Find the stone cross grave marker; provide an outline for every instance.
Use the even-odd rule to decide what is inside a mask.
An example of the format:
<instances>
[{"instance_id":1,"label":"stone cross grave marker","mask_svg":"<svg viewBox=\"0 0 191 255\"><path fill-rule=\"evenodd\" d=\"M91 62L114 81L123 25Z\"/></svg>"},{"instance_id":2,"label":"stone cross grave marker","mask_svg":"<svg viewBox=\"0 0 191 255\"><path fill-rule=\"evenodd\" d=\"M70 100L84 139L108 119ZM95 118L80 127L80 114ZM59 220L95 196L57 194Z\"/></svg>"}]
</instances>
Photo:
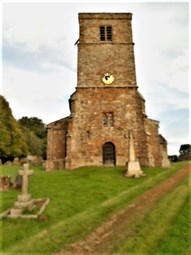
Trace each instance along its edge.
<instances>
[{"instance_id":1,"label":"stone cross grave marker","mask_svg":"<svg viewBox=\"0 0 191 255\"><path fill-rule=\"evenodd\" d=\"M33 207L33 199L32 201L31 196L28 192L29 186L29 176L33 174L33 170L29 170L29 164L23 164L23 169L18 171L18 174L22 176L22 188L21 195L18 195L18 198L10 212L10 216L15 218L19 217L22 213L24 209L29 209L30 211Z\"/></svg>"},{"instance_id":2,"label":"stone cross grave marker","mask_svg":"<svg viewBox=\"0 0 191 255\"><path fill-rule=\"evenodd\" d=\"M23 196L28 195L29 183L29 176L33 174L33 170L29 170L29 164L23 164L23 170L19 170L19 176L20 174L23 178L22 183L22 194Z\"/></svg>"}]
</instances>

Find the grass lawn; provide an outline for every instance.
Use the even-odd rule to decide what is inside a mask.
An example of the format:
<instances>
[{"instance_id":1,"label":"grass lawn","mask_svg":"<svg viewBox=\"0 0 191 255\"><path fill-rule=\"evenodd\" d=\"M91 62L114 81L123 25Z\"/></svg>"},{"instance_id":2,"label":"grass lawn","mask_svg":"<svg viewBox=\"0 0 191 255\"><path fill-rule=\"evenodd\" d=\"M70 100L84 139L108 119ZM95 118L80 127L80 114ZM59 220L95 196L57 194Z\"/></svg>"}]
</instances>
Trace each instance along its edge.
<instances>
[{"instance_id":1,"label":"grass lawn","mask_svg":"<svg viewBox=\"0 0 191 255\"><path fill-rule=\"evenodd\" d=\"M143 168L143 171L148 175L143 178L137 179L129 179L123 177L124 167L102 168L104 167L90 167L82 168L71 171L62 171L46 172L37 167L29 167L34 170L34 175L30 177L30 192L33 198L50 198L50 202L44 213L46 217L42 220L7 219L1 220L1 227L2 239L0 242L2 246L1 249L4 254L33 254L52 254L63 249L69 244L81 239L87 235L92 231L100 224L108 219L111 215L124 208L134 199L150 188L151 188L174 173L181 168L182 163L175 163L171 169L153 168ZM171 233L177 224L179 224L180 231L186 231L181 222L185 220L187 199L186 201L186 195L182 197L183 202L177 205L178 209L173 217L177 217L178 222L173 222L167 218L165 222L169 222L173 223L166 238L171 238ZM20 192L13 189L8 192L1 193L1 212L11 207ZM10 167L2 166L0 174L11 175L13 180L18 167ZM183 183L179 190L171 195L171 197L167 198L167 203L177 197L179 193L183 193L185 184ZM165 248L165 243L164 247L160 246L161 252L152 254L161 254ZM168 211L168 206L161 209ZM183 216L178 216L181 209ZM123 248L129 244L123 243ZM143 246L142 251L147 249ZM115 254L124 254L119 252Z\"/></svg>"}]
</instances>

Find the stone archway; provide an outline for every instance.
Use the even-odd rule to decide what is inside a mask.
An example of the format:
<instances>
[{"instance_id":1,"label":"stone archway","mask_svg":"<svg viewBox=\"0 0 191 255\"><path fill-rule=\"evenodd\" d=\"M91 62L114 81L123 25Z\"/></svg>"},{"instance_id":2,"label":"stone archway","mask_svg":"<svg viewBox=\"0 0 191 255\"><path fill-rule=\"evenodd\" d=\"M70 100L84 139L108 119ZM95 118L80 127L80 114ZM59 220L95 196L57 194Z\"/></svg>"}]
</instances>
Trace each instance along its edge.
<instances>
[{"instance_id":1,"label":"stone archway","mask_svg":"<svg viewBox=\"0 0 191 255\"><path fill-rule=\"evenodd\" d=\"M110 166L115 166L116 162L116 160L115 145L111 142L106 142L102 147L102 157L103 165Z\"/></svg>"}]
</instances>

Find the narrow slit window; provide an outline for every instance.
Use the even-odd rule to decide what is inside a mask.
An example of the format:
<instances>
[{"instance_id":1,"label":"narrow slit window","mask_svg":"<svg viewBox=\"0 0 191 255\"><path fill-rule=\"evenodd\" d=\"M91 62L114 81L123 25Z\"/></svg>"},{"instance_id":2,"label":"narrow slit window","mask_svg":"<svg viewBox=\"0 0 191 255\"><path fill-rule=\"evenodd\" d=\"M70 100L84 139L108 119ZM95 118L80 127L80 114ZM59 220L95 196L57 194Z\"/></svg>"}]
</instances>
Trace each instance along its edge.
<instances>
[{"instance_id":1,"label":"narrow slit window","mask_svg":"<svg viewBox=\"0 0 191 255\"><path fill-rule=\"evenodd\" d=\"M112 27L111 26L107 26L107 41L112 41Z\"/></svg>"},{"instance_id":2,"label":"narrow slit window","mask_svg":"<svg viewBox=\"0 0 191 255\"><path fill-rule=\"evenodd\" d=\"M114 125L114 117L112 112L108 114L109 124L110 127L113 127Z\"/></svg>"},{"instance_id":3,"label":"narrow slit window","mask_svg":"<svg viewBox=\"0 0 191 255\"><path fill-rule=\"evenodd\" d=\"M113 112L104 112L103 115L103 126L106 127L114 127L114 116Z\"/></svg>"},{"instance_id":4,"label":"narrow slit window","mask_svg":"<svg viewBox=\"0 0 191 255\"><path fill-rule=\"evenodd\" d=\"M101 41L105 41L105 28L106 27L102 26L100 28L100 39Z\"/></svg>"},{"instance_id":5,"label":"narrow slit window","mask_svg":"<svg viewBox=\"0 0 191 255\"><path fill-rule=\"evenodd\" d=\"M105 113L103 113L103 126L105 126L106 127L108 123L107 114Z\"/></svg>"},{"instance_id":6,"label":"narrow slit window","mask_svg":"<svg viewBox=\"0 0 191 255\"><path fill-rule=\"evenodd\" d=\"M87 138L90 139L90 131L87 131Z\"/></svg>"}]
</instances>

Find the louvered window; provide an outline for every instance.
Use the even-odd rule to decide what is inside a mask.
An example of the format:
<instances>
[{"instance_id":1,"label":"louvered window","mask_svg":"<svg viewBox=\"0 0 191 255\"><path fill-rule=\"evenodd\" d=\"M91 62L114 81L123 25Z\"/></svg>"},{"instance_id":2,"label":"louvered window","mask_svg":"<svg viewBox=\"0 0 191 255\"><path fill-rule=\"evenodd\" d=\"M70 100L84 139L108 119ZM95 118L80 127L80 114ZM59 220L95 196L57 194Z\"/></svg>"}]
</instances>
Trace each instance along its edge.
<instances>
[{"instance_id":1,"label":"louvered window","mask_svg":"<svg viewBox=\"0 0 191 255\"><path fill-rule=\"evenodd\" d=\"M112 27L110 26L100 26L100 41L112 41Z\"/></svg>"},{"instance_id":2,"label":"louvered window","mask_svg":"<svg viewBox=\"0 0 191 255\"><path fill-rule=\"evenodd\" d=\"M108 41L112 41L112 27L111 26L107 26L107 39Z\"/></svg>"},{"instance_id":3,"label":"louvered window","mask_svg":"<svg viewBox=\"0 0 191 255\"><path fill-rule=\"evenodd\" d=\"M102 26L100 28L100 39L101 41L105 41L105 28L106 27Z\"/></svg>"}]
</instances>

